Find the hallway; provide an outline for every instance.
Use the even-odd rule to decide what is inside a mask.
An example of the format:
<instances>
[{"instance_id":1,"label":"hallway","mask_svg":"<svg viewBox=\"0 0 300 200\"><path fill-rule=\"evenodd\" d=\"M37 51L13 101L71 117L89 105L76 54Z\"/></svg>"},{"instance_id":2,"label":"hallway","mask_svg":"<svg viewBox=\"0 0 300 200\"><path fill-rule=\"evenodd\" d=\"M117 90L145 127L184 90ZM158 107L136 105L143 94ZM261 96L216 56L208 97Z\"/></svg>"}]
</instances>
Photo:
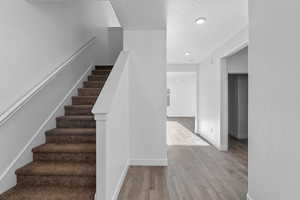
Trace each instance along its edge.
<instances>
[{"instance_id":1,"label":"hallway","mask_svg":"<svg viewBox=\"0 0 300 200\"><path fill-rule=\"evenodd\" d=\"M209 144L199 137L194 134L193 135L194 129L195 119L192 117L168 117L167 126L167 144L170 146L208 146Z\"/></svg>"},{"instance_id":2,"label":"hallway","mask_svg":"<svg viewBox=\"0 0 300 200\"><path fill-rule=\"evenodd\" d=\"M183 145L173 145L168 147L168 153L169 167L131 167L128 172L126 179L118 199L121 200L208 200L244 200L247 192L247 153L246 148L242 143L232 142L231 150L226 153L218 151L199 138L203 143L196 145L184 145L188 142L182 142ZM178 138L187 138L177 134L183 134L189 138L194 138L188 127L183 126L183 121L177 120L168 120L168 141L173 140L178 142Z\"/></svg>"}]
</instances>

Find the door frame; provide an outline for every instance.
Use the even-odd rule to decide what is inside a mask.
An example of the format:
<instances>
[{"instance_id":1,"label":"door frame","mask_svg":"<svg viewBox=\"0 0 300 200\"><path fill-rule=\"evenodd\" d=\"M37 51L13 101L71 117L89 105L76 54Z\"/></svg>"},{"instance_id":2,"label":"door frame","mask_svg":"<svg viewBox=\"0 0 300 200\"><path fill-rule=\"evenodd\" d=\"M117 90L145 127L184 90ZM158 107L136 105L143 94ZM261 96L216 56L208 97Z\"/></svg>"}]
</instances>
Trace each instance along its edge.
<instances>
[{"instance_id":1,"label":"door frame","mask_svg":"<svg viewBox=\"0 0 300 200\"><path fill-rule=\"evenodd\" d=\"M228 128L228 73L227 58L231 56L248 46L248 42L246 42L239 45L238 45L227 52L220 58L221 72L221 103L220 108L221 112L220 123L220 129L221 133L220 142L220 150L223 151L228 151L229 147L228 143L229 139Z\"/></svg>"}]
</instances>

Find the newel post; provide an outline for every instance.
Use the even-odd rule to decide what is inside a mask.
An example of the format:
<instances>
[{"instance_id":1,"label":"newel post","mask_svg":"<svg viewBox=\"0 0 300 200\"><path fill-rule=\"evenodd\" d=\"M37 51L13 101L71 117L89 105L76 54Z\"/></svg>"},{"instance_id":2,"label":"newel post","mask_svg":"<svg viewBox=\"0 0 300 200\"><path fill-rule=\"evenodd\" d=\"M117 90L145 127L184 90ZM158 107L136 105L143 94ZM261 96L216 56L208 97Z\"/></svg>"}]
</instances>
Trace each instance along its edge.
<instances>
[{"instance_id":1,"label":"newel post","mask_svg":"<svg viewBox=\"0 0 300 200\"><path fill-rule=\"evenodd\" d=\"M96 196L95 200L106 200L106 130L107 114L95 114L94 117L96 121Z\"/></svg>"}]
</instances>

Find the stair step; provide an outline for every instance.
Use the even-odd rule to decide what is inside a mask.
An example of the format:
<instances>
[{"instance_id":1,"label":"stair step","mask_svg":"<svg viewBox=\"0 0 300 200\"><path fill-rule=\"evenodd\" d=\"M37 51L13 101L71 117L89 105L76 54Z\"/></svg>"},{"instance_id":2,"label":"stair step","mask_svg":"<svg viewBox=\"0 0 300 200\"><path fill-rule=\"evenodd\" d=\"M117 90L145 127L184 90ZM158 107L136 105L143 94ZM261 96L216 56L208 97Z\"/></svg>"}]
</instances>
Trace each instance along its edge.
<instances>
[{"instance_id":1,"label":"stair step","mask_svg":"<svg viewBox=\"0 0 300 200\"><path fill-rule=\"evenodd\" d=\"M96 71L97 70L106 69L112 70L113 66L114 65L105 65L101 66L95 66Z\"/></svg>"},{"instance_id":2,"label":"stair step","mask_svg":"<svg viewBox=\"0 0 300 200\"><path fill-rule=\"evenodd\" d=\"M108 76L110 74L111 70L108 70L102 69L100 70L93 70L92 73L94 75L104 75Z\"/></svg>"},{"instance_id":3,"label":"stair step","mask_svg":"<svg viewBox=\"0 0 300 200\"><path fill-rule=\"evenodd\" d=\"M89 116L80 115L76 116L62 116L57 118L56 120L57 124L57 128L96 128L96 123L93 116Z\"/></svg>"},{"instance_id":4,"label":"stair step","mask_svg":"<svg viewBox=\"0 0 300 200\"><path fill-rule=\"evenodd\" d=\"M69 143L95 143L96 141L96 129L92 128L93 129L85 128L74 128L76 129L68 128L55 128L57 129L53 129L46 132L46 142L49 143L64 143L62 144Z\"/></svg>"},{"instance_id":5,"label":"stair step","mask_svg":"<svg viewBox=\"0 0 300 200\"><path fill-rule=\"evenodd\" d=\"M7 200L43 200L41 199L48 200L94 200L95 191L95 187L80 187L72 188L68 187L50 186L31 187L21 186L16 186L11 189L0 196L0 199Z\"/></svg>"},{"instance_id":6,"label":"stair step","mask_svg":"<svg viewBox=\"0 0 300 200\"><path fill-rule=\"evenodd\" d=\"M99 96L99 95L101 91L101 89L99 88L79 88L78 91L78 95L81 96Z\"/></svg>"},{"instance_id":7,"label":"stair step","mask_svg":"<svg viewBox=\"0 0 300 200\"><path fill-rule=\"evenodd\" d=\"M65 115L92 115L92 114L91 110L92 112L93 105L72 105L68 106L65 106Z\"/></svg>"},{"instance_id":8,"label":"stair step","mask_svg":"<svg viewBox=\"0 0 300 200\"><path fill-rule=\"evenodd\" d=\"M83 87L86 88L102 88L104 86L105 82L106 81L86 81L83 83Z\"/></svg>"},{"instance_id":9,"label":"stair step","mask_svg":"<svg viewBox=\"0 0 300 200\"><path fill-rule=\"evenodd\" d=\"M96 182L96 167L95 163L88 163L66 162L44 162L34 161L16 171L17 178L17 182L19 185L34 186L56 186L79 187L83 186L88 187L95 186Z\"/></svg>"},{"instance_id":10,"label":"stair step","mask_svg":"<svg viewBox=\"0 0 300 200\"><path fill-rule=\"evenodd\" d=\"M106 81L108 77L108 75L92 75L88 76L88 81Z\"/></svg>"},{"instance_id":11,"label":"stair step","mask_svg":"<svg viewBox=\"0 0 300 200\"><path fill-rule=\"evenodd\" d=\"M94 105L97 99L97 96L75 96L73 97L72 98L72 104L75 105Z\"/></svg>"},{"instance_id":12,"label":"stair step","mask_svg":"<svg viewBox=\"0 0 300 200\"><path fill-rule=\"evenodd\" d=\"M96 153L96 144L44 144L37 147L32 150L33 153Z\"/></svg>"},{"instance_id":13,"label":"stair step","mask_svg":"<svg viewBox=\"0 0 300 200\"><path fill-rule=\"evenodd\" d=\"M31 151L34 153L33 156L34 161L53 161L72 162L91 162L95 163L96 161L96 144L64 144L53 144L49 143L51 144L45 144L35 148Z\"/></svg>"},{"instance_id":14,"label":"stair step","mask_svg":"<svg viewBox=\"0 0 300 200\"><path fill-rule=\"evenodd\" d=\"M56 118L57 128L46 131L46 143L33 149L32 149L34 161L17 170L16 169L17 185L6 192L0 195L0 200L60 200L70 199L79 200L93 200L95 195L96 185L96 122L91 111L110 73L113 66L95 66L95 70L93 70L87 81L83 82L83 88L78 89L78 96L72 97L72 105L65 106L65 116Z\"/></svg>"}]
</instances>

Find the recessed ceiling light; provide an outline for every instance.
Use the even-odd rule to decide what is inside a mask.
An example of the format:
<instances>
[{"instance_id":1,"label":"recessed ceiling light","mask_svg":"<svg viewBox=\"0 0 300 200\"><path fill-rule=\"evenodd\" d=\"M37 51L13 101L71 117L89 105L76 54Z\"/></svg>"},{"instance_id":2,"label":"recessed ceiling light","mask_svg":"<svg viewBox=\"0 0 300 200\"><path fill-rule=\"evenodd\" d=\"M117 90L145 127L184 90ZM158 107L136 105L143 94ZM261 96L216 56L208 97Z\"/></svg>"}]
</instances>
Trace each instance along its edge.
<instances>
[{"instance_id":1,"label":"recessed ceiling light","mask_svg":"<svg viewBox=\"0 0 300 200\"><path fill-rule=\"evenodd\" d=\"M196 19L195 22L195 23L199 25L203 24L208 20L204 17L200 17Z\"/></svg>"},{"instance_id":2,"label":"recessed ceiling light","mask_svg":"<svg viewBox=\"0 0 300 200\"><path fill-rule=\"evenodd\" d=\"M185 56L190 56L191 54L189 52L185 52Z\"/></svg>"}]
</instances>

